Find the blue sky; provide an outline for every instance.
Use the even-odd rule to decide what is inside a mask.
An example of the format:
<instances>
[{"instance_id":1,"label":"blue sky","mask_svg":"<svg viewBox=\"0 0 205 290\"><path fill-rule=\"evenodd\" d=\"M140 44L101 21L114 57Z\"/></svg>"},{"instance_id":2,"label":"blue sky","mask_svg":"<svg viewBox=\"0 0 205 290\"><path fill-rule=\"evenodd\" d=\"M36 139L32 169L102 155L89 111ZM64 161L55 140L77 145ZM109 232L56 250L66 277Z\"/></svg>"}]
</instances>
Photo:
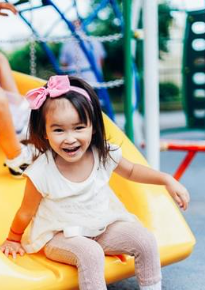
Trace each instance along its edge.
<instances>
[{"instance_id":1,"label":"blue sky","mask_svg":"<svg viewBox=\"0 0 205 290\"><path fill-rule=\"evenodd\" d=\"M20 18L10 14L10 17L0 17L0 41L12 39L12 40L16 39L28 37L31 35L31 31L27 27ZM51 7L47 7L38 10L31 14L30 12L27 13L27 17L32 20L40 34L42 35L52 27L53 23L58 19L58 15L53 10ZM184 8L190 10L195 10L200 9L205 7L205 0L171 0L172 4L179 8ZM58 36L66 34L66 25L62 22L53 26L56 27L52 30L52 34ZM69 6L69 3L72 3L72 1L58 0L53 0L53 2L57 3L58 7L63 11L68 10ZM82 1L84 0L78 0L80 13L86 15L87 8L90 0ZM71 9L67 15L72 18L75 17L75 12ZM12 45L0 43L1 47L6 45L8 49ZM35 1L35 4L39 2L39 0L33 0L33 4Z\"/></svg>"}]
</instances>

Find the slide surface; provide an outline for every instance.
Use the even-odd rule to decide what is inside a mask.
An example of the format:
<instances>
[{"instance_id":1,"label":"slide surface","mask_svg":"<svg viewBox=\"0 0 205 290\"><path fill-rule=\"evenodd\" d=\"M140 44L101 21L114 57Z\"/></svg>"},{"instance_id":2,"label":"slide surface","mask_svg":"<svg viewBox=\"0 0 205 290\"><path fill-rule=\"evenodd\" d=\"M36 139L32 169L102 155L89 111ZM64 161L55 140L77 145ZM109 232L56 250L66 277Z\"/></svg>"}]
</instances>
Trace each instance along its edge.
<instances>
[{"instance_id":1,"label":"slide surface","mask_svg":"<svg viewBox=\"0 0 205 290\"><path fill-rule=\"evenodd\" d=\"M170 197L164 187L160 186L136 184L113 174L110 183L116 194L129 211L137 215L146 227L150 229L156 237L159 247L162 266L177 262L189 256L193 249L195 243L195 239L185 220L177 207ZM0 252L0 281L1 289L8 290L26 290L45 289L43 290L62 289L71 290L78 289L77 272L75 267L65 265L50 261L41 253L17 257L16 261L6 257ZM21 202L26 179L17 180L10 176L7 168L3 167L4 156L0 151L0 244L4 241L7 236L12 219ZM133 258L125 255L106 258L105 274L107 283L111 283L134 275L134 267ZM116 143L121 145L124 157L136 162L143 164L147 164L145 160L132 143L127 138L122 131L105 116L104 117L107 135L111 142ZM20 73L14 73L15 78L20 91L23 95L30 89L41 85L46 82Z\"/></svg>"}]
</instances>

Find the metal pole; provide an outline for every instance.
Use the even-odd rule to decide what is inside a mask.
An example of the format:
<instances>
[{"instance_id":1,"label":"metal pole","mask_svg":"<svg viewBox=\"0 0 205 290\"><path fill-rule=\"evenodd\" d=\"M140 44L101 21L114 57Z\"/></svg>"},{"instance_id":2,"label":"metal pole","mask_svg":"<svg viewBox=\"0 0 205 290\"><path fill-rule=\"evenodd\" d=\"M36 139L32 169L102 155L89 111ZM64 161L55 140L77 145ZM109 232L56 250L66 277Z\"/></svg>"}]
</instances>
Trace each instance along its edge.
<instances>
[{"instance_id":1,"label":"metal pole","mask_svg":"<svg viewBox=\"0 0 205 290\"><path fill-rule=\"evenodd\" d=\"M159 88L158 65L158 8L156 0L144 0L143 12L144 40L144 80L145 102L145 126L146 148L146 156L149 163L154 169L159 169L160 165L159 149L160 147L159 136Z\"/></svg>"},{"instance_id":2,"label":"metal pole","mask_svg":"<svg viewBox=\"0 0 205 290\"><path fill-rule=\"evenodd\" d=\"M124 102L125 108L125 120L126 118L125 129L126 133L132 142L134 138L133 129L133 120L132 99L132 67L131 46L131 0L123 0L123 8L125 25L124 26L124 39L125 69L125 104Z\"/></svg>"}]
</instances>

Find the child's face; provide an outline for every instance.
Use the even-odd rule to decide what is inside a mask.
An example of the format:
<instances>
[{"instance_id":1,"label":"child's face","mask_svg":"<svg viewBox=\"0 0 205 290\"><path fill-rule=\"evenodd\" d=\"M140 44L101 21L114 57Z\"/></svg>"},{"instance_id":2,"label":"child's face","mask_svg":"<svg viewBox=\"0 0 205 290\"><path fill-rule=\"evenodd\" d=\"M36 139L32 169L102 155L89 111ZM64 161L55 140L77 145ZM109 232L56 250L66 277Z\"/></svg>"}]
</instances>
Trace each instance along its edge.
<instances>
[{"instance_id":1,"label":"child's face","mask_svg":"<svg viewBox=\"0 0 205 290\"><path fill-rule=\"evenodd\" d=\"M78 113L72 104L68 100L64 99L55 99L50 106L48 111L46 115L46 140L47 138L51 147L58 155L60 157L67 162L78 162L83 157L90 145L92 139L93 129L92 125L89 121L88 124L81 123Z\"/></svg>"}]
</instances>

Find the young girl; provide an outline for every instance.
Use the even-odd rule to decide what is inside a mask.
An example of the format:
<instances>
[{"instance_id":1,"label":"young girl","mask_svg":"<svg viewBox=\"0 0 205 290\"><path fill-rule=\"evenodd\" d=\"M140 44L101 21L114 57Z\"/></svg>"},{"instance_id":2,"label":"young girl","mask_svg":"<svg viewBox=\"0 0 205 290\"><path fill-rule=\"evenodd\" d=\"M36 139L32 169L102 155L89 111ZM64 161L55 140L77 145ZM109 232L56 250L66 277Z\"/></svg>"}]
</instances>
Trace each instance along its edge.
<instances>
[{"instance_id":1,"label":"young girl","mask_svg":"<svg viewBox=\"0 0 205 290\"><path fill-rule=\"evenodd\" d=\"M27 181L23 201L12 223L8 237L1 247L6 256L10 254L15 258L17 253L23 255L25 251L32 254L43 248L47 258L57 261L77 266L79 275L79 286L81 290L89 289L98 290L107 290L104 275L104 254L114 255L123 253L133 255L135 260L136 277L142 290L161 290L161 278L159 254L154 236L143 226L136 216L129 214L108 185L109 179L113 171L130 180L137 182L165 185L170 194L182 209L186 209L189 201L189 195L185 188L170 175L155 171L142 165L132 163L122 157L121 150L119 146L109 144L106 140L102 114L97 96L92 88L82 80L75 77L59 76L52 76L46 86L28 92L27 97L31 107L30 126L30 140L38 150L39 156L26 170ZM22 236L25 230L31 222L28 238Z\"/></svg>"}]
</instances>

